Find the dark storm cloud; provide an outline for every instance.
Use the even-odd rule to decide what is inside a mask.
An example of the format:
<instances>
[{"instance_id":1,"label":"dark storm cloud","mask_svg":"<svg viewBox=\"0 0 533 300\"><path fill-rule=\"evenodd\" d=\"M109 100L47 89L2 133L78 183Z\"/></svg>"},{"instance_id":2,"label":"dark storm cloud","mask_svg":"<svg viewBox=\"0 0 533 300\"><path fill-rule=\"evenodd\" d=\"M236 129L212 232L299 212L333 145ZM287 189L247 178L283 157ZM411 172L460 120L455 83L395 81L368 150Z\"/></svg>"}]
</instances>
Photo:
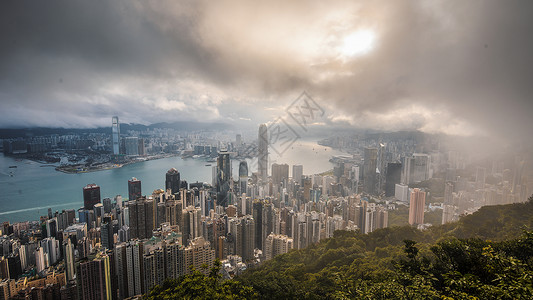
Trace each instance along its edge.
<instances>
[{"instance_id":1,"label":"dark storm cloud","mask_svg":"<svg viewBox=\"0 0 533 300\"><path fill-rule=\"evenodd\" d=\"M330 121L388 129L411 129L458 134L482 133L503 136L524 134L533 125L532 118L533 39L530 32L533 27L533 1L339 1L325 3L302 1L38 1L4 1L0 14L0 106L3 116L0 126L17 126L32 125L86 127L108 125L111 115L117 114L127 121L146 123L177 120L256 119L271 117L259 108L283 107L305 88L327 108ZM362 28L376 33L376 46L366 55L342 58L337 49L344 36Z\"/></svg>"}]
</instances>

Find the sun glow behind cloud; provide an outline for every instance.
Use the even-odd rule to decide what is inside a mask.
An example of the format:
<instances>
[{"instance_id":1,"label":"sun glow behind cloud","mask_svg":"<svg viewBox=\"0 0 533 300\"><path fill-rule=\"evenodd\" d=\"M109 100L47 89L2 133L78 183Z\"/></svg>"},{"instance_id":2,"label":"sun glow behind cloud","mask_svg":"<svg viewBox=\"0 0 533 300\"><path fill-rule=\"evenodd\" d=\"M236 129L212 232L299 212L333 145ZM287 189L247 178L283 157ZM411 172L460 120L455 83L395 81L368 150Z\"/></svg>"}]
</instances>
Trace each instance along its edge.
<instances>
[{"instance_id":1,"label":"sun glow behind cloud","mask_svg":"<svg viewBox=\"0 0 533 300\"><path fill-rule=\"evenodd\" d=\"M359 30L350 34L343 39L343 43L338 49L341 56L346 57L353 57L367 54L374 49L376 37L374 32L370 30Z\"/></svg>"}]
</instances>

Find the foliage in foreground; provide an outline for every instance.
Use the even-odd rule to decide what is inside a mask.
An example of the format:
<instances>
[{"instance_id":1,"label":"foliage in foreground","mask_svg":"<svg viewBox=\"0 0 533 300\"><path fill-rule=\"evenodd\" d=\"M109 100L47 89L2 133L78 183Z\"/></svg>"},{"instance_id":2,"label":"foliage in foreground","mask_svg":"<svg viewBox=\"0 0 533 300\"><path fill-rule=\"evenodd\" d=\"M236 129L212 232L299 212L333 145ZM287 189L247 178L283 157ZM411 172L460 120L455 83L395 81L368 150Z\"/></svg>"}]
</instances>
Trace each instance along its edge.
<instances>
[{"instance_id":1,"label":"foliage in foreground","mask_svg":"<svg viewBox=\"0 0 533 300\"><path fill-rule=\"evenodd\" d=\"M414 299L524 299L533 298L532 288L533 254L533 232L525 231L520 227L533 228L533 201L526 203L498 206L484 207L474 214L463 218L457 223L434 227L423 232L410 227L395 227L378 230L367 235L341 231L335 232L334 237L302 250L294 250L265 263L261 267L249 270L238 278L244 285L252 286L262 299Z\"/></svg>"},{"instance_id":2,"label":"foliage in foreground","mask_svg":"<svg viewBox=\"0 0 533 300\"><path fill-rule=\"evenodd\" d=\"M216 264L208 277L197 271L190 275L167 281L163 285L155 287L145 298L152 299L200 298L205 299L426 299L533 299L533 231L522 230L523 226L533 228L533 198L527 203L500 206L484 207L474 214L463 218L457 223L434 227L425 231L420 231L408 226L381 229L367 235L343 231L335 231L334 237L302 250L294 250L265 263L258 268L250 269L236 279L222 282L219 273L220 263Z\"/></svg>"},{"instance_id":3,"label":"foliage in foreground","mask_svg":"<svg viewBox=\"0 0 533 300\"><path fill-rule=\"evenodd\" d=\"M192 274L181 276L177 279L168 279L161 285L155 286L143 299L207 299L256 299L257 295L250 286L243 286L240 282L233 280L222 281L220 273L220 261L217 260L207 276L197 270L193 270Z\"/></svg>"}]
</instances>

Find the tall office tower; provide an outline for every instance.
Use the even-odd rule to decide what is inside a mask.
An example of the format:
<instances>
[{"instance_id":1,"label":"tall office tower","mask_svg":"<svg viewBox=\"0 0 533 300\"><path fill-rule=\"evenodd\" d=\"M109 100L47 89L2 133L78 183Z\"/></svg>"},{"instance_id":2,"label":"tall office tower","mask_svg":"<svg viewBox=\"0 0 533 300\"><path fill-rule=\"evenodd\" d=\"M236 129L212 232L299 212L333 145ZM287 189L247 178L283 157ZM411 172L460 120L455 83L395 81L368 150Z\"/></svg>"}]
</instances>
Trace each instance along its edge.
<instances>
[{"instance_id":1,"label":"tall office tower","mask_svg":"<svg viewBox=\"0 0 533 300\"><path fill-rule=\"evenodd\" d=\"M134 177L133 177L129 180L128 181L128 190L129 200L135 200L140 197L141 197L142 194L141 189L141 181Z\"/></svg>"},{"instance_id":2,"label":"tall office tower","mask_svg":"<svg viewBox=\"0 0 533 300\"><path fill-rule=\"evenodd\" d=\"M401 170L402 166L401 163L388 163L387 166L386 178L385 183L385 195L386 197L390 197L395 195L395 185L400 183L401 179Z\"/></svg>"},{"instance_id":3,"label":"tall office tower","mask_svg":"<svg viewBox=\"0 0 533 300\"><path fill-rule=\"evenodd\" d=\"M229 192L232 185L231 169L230 154L226 151L220 151L217 161L217 183L216 187L217 193L217 205L225 207L228 205L234 203L229 203L230 201Z\"/></svg>"},{"instance_id":4,"label":"tall office tower","mask_svg":"<svg viewBox=\"0 0 533 300\"><path fill-rule=\"evenodd\" d=\"M242 136L241 134L237 134L236 137L236 146L238 147L242 145Z\"/></svg>"},{"instance_id":5,"label":"tall office tower","mask_svg":"<svg viewBox=\"0 0 533 300\"><path fill-rule=\"evenodd\" d=\"M112 279L111 264L111 258L105 254L91 261L82 262L79 266L81 299L85 300L94 299L112 299L113 290L111 283Z\"/></svg>"},{"instance_id":6,"label":"tall office tower","mask_svg":"<svg viewBox=\"0 0 533 300\"><path fill-rule=\"evenodd\" d=\"M431 159L429 155L420 153L415 153L414 155L413 153L414 163L414 182L418 182L430 179L431 178L430 167L431 163Z\"/></svg>"},{"instance_id":7,"label":"tall office tower","mask_svg":"<svg viewBox=\"0 0 533 300\"><path fill-rule=\"evenodd\" d=\"M423 224L424 222L425 195L425 192L415 187L411 193L410 197L409 216L409 225L419 224Z\"/></svg>"},{"instance_id":8,"label":"tall office tower","mask_svg":"<svg viewBox=\"0 0 533 300\"><path fill-rule=\"evenodd\" d=\"M376 194L376 178L377 156L377 148L364 148L364 153L363 178L364 191L370 194Z\"/></svg>"},{"instance_id":9,"label":"tall office tower","mask_svg":"<svg viewBox=\"0 0 533 300\"><path fill-rule=\"evenodd\" d=\"M245 193L246 193L247 182L248 178L248 166L246 161L241 161L239 164L239 180L240 194Z\"/></svg>"},{"instance_id":10,"label":"tall office tower","mask_svg":"<svg viewBox=\"0 0 533 300\"><path fill-rule=\"evenodd\" d=\"M381 143L380 142L378 146L377 157L377 165L376 163L377 171L376 177L377 185L377 189L376 193L381 194L383 191L385 184L386 169L385 154L386 148L385 144Z\"/></svg>"},{"instance_id":11,"label":"tall office tower","mask_svg":"<svg viewBox=\"0 0 533 300\"><path fill-rule=\"evenodd\" d=\"M63 242L64 257L65 265L66 281L68 282L75 279L76 275L75 270L75 261L74 246L71 242L71 238L67 238L67 240Z\"/></svg>"},{"instance_id":12,"label":"tall office tower","mask_svg":"<svg viewBox=\"0 0 533 300\"><path fill-rule=\"evenodd\" d=\"M112 116L112 134L113 154L115 155L119 155L120 153L120 129L119 120L118 116L114 116L113 118Z\"/></svg>"},{"instance_id":13,"label":"tall office tower","mask_svg":"<svg viewBox=\"0 0 533 300\"><path fill-rule=\"evenodd\" d=\"M303 165L293 165L292 176L294 182L300 184L301 184L301 180L303 175Z\"/></svg>"},{"instance_id":14,"label":"tall office tower","mask_svg":"<svg viewBox=\"0 0 533 300\"><path fill-rule=\"evenodd\" d=\"M268 146L269 142L268 131L266 124L261 124L259 128L258 141L258 170L260 178L265 184L268 176Z\"/></svg>"},{"instance_id":15,"label":"tall office tower","mask_svg":"<svg viewBox=\"0 0 533 300\"><path fill-rule=\"evenodd\" d=\"M274 163L276 164L272 164L272 182L275 184L279 184L285 182L285 180L288 180L289 176L289 165L287 164L278 164Z\"/></svg>"},{"instance_id":16,"label":"tall office tower","mask_svg":"<svg viewBox=\"0 0 533 300\"><path fill-rule=\"evenodd\" d=\"M135 156L139 155L139 141L138 137L125 137L124 139L125 149L125 153L126 155Z\"/></svg>"},{"instance_id":17,"label":"tall office tower","mask_svg":"<svg viewBox=\"0 0 533 300\"><path fill-rule=\"evenodd\" d=\"M267 237L265 244L265 260L269 260L280 254L286 253L293 248L293 239L288 237L289 236L285 235L271 233Z\"/></svg>"},{"instance_id":18,"label":"tall office tower","mask_svg":"<svg viewBox=\"0 0 533 300\"><path fill-rule=\"evenodd\" d=\"M166 172L165 189L166 190L170 189L171 190L171 194L174 194L179 193L181 183L180 182L180 173L174 168L171 169Z\"/></svg>"},{"instance_id":19,"label":"tall office tower","mask_svg":"<svg viewBox=\"0 0 533 300\"><path fill-rule=\"evenodd\" d=\"M430 156L426 154L415 153L410 157L405 157L404 159L402 179L402 183L407 184L419 182L426 180L431 178L430 169Z\"/></svg>"},{"instance_id":20,"label":"tall office tower","mask_svg":"<svg viewBox=\"0 0 533 300\"><path fill-rule=\"evenodd\" d=\"M93 183L94 184L89 184L83 188L83 190L84 208L88 210L92 210L95 204L100 203L101 200L100 195L100 187L97 185Z\"/></svg>"}]
</instances>

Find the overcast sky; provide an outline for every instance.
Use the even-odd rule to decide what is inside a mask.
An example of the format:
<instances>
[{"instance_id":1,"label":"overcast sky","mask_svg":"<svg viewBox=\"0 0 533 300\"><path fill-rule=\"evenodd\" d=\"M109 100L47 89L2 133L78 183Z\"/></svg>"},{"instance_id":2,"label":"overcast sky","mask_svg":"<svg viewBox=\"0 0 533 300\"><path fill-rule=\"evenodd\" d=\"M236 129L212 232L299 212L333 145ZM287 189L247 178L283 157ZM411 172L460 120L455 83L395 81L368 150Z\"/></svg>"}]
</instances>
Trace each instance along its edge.
<instances>
[{"instance_id":1,"label":"overcast sky","mask_svg":"<svg viewBox=\"0 0 533 300\"><path fill-rule=\"evenodd\" d=\"M449 134L511 136L528 135L533 126L533 1L353 1L131 1L2 1L0 9L0 127L50 126L55 127L81 127L110 126L111 116L118 115L123 122L148 123L195 120L204 122L215 121L254 127L284 114L284 110L303 90L307 91L326 111L325 123L389 130L415 129Z\"/></svg>"}]
</instances>

